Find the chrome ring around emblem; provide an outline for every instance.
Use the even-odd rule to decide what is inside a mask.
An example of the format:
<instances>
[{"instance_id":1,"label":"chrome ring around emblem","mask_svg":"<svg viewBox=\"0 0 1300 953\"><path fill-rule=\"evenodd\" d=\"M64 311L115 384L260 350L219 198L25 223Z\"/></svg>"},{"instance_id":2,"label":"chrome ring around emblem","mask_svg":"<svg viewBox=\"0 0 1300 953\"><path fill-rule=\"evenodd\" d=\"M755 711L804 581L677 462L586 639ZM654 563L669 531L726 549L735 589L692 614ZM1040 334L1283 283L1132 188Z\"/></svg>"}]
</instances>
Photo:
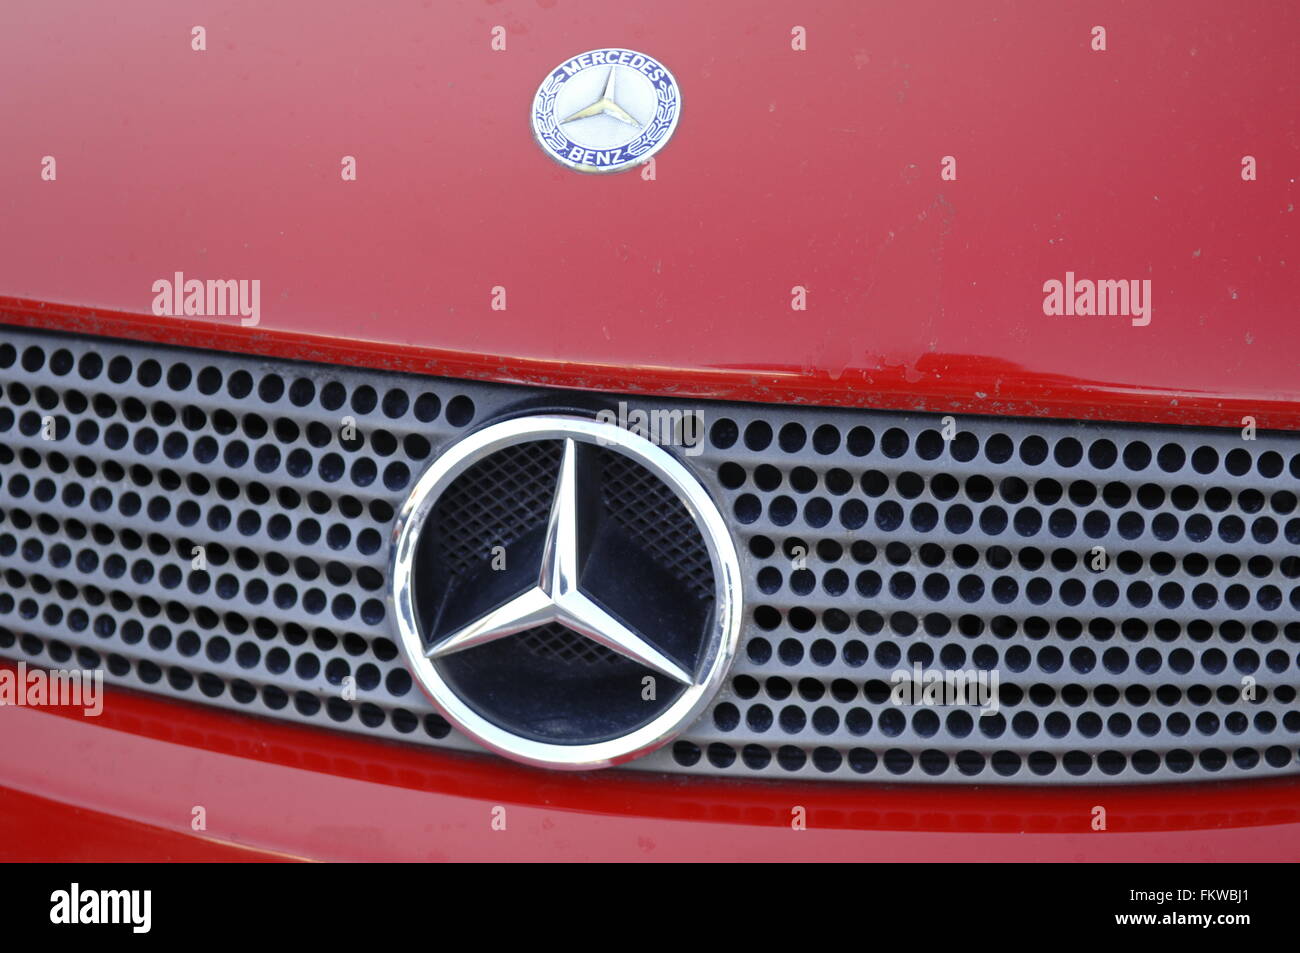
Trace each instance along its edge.
<instances>
[{"instance_id":1,"label":"chrome ring around emblem","mask_svg":"<svg viewBox=\"0 0 1300 953\"><path fill-rule=\"evenodd\" d=\"M698 717L722 685L736 653L742 614L740 569L736 549L726 523L703 487L673 455L642 437L615 425L577 416L541 415L512 419L487 426L452 445L421 476L395 521L391 561L391 597L403 655L418 684L451 722L486 747L515 760L542 767L577 770L604 767L631 760L667 743ZM664 483L682 503L706 545L715 583L713 609L692 671L685 671L584 594L576 577L572 518L563 517L565 493L574 493L573 461L577 444L597 445L630 458ZM548 525L538 587L507 601L457 631L430 642L417 610L417 587L428 582L417 577L417 556L441 495L477 463L506 448L545 441L562 441L564 452ZM439 667L447 658L546 621L554 621L678 683L676 697L659 715L622 735L589 743L549 743L511 730L488 717L460 693Z\"/></svg>"},{"instance_id":2,"label":"chrome ring around emblem","mask_svg":"<svg viewBox=\"0 0 1300 953\"><path fill-rule=\"evenodd\" d=\"M554 160L571 169L591 173L619 172L644 164L668 142L676 128L681 110L681 91L672 73L656 59L635 51L618 48L591 50L566 60L548 74L534 97L531 115L532 132L540 147Z\"/></svg>"}]
</instances>

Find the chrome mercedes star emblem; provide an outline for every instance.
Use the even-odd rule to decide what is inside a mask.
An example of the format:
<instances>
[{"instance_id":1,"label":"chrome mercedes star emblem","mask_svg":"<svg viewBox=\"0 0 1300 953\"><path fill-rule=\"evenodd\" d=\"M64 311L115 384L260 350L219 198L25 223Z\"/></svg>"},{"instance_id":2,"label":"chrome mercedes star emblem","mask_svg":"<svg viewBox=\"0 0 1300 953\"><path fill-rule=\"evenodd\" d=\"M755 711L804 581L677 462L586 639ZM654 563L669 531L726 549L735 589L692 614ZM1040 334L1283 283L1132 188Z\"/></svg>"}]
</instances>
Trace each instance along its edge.
<instances>
[{"instance_id":1,"label":"chrome mercedes star emblem","mask_svg":"<svg viewBox=\"0 0 1300 953\"><path fill-rule=\"evenodd\" d=\"M552 505L536 584L469 624L440 639L424 653L430 658L440 657L555 622L623 656L632 659L683 684L693 684L694 677L583 593L577 585L579 561L578 519L580 503L576 473L577 450L573 438L565 439L555 499Z\"/></svg>"},{"instance_id":2,"label":"chrome mercedes star emblem","mask_svg":"<svg viewBox=\"0 0 1300 953\"><path fill-rule=\"evenodd\" d=\"M570 59L551 72L536 93L532 113L533 134L544 151L561 164L583 172L617 172L644 163L667 143L676 127L681 105L681 93L671 72L655 59L632 50L613 48L590 51Z\"/></svg>"},{"instance_id":3,"label":"chrome mercedes star emblem","mask_svg":"<svg viewBox=\"0 0 1300 953\"><path fill-rule=\"evenodd\" d=\"M494 423L450 445L419 479L396 520L391 572L392 598L402 654L415 680L451 723L490 749L527 763L569 769L603 767L634 758L668 742L701 715L725 679L736 651L742 614L739 561L728 527L708 493L676 455L613 423L575 416L538 414Z\"/></svg>"}]
</instances>

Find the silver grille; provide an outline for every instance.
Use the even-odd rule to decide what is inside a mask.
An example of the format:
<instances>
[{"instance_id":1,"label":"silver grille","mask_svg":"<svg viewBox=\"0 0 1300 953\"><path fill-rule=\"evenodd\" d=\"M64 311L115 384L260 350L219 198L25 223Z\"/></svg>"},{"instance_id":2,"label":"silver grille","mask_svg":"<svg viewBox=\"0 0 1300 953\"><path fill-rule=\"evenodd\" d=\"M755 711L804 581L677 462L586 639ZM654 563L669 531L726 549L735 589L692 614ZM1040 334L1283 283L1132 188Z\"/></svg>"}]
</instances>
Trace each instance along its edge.
<instances>
[{"instance_id":1,"label":"silver grille","mask_svg":"<svg viewBox=\"0 0 1300 953\"><path fill-rule=\"evenodd\" d=\"M699 455L681 454L731 519L748 585L740 657L714 707L675 744L633 765L663 771L875 781L1077 783L1189 780L1295 773L1300 724L1295 687L1300 656L1300 437L1267 432L1248 442L1236 431L973 417L957 418L949 440L938 416L626 398L629 409L700 409L709 433ZM109 682L208 704L427 744L469 748L412 685L391 636L386 573L392 521L413 480L448 443L477 425L518 412L609 408L608 398L366 371L0 328L0 655L50 667L102 667ZM998 673L1000 713L981 718L971 706L894 705L891 676L918 663L928 670ZM661 521L647 517L643 532L663 532ZM683 578L700 572L684 553ZM192 568L198 545L207 568Z\"/></svg>"}]
</instances>

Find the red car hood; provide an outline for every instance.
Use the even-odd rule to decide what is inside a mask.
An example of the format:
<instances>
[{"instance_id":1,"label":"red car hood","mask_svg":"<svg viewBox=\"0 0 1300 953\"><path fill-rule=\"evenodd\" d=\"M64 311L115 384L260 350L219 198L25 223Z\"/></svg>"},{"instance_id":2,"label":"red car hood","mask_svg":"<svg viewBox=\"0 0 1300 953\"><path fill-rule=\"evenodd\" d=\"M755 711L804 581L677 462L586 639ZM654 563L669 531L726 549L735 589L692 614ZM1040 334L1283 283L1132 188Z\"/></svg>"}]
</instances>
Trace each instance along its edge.
<instances>
[{"instance_id":1,"label":"red car hood","mask_svg":"<svg viewBox=\"0 0 1300 953\"><path fill-rule=\"evenodd\" d=\"M441 1L385 6L228 3L196 13L162 0L112 5L44 1L0 7L5 242L0 260L0 307L12 321L477 376L708 396L1231 424L1252 413L1261 426L1298 427L1296 185L1300 13L1288 4L1090 5L1086 10L1026 2L758 5L740 0L658 0L651 4ZM636 171L610 176L581 175L552 163L531 140L528 107L546 72L573 54L606 45L642 49L671 67L684 93L681 122L649 181ZM242 330L237 318L154 318L153 282L174 276L261 280L260 326ZM1044 315L1044 284L1066 278L1151 280L1151 320ZM341 179L342 156L356 157L357 181ZM207 50L191 50L193 26L206 28ZM1092 50L1093 26L1106 27L1107 50ZM791 310L794 287L807 288L807 310ZM56 157L57 179L41 179L43 157ZM492 50L492 27L505 27L506 51ZM1257 159L1258 179L1242 180L1245 155ZM943 156L956 159L956 180L940 178ZM792 50L793 27L806 29L807 51ZM507 310L492 310L493 288L506 288Z\"/></svg>"}]
</instances>

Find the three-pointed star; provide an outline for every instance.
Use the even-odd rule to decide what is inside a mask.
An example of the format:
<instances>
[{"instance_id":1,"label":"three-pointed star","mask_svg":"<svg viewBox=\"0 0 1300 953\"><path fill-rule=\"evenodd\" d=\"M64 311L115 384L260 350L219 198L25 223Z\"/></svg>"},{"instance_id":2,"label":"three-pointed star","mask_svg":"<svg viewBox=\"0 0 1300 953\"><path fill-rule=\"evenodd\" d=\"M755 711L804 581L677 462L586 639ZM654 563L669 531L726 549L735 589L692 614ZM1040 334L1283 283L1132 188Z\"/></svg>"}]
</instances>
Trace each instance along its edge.
<instances>
[{"instance_id":1,"label":"three-pointed star","mask_svg":"<svg viewBox=\"0 0 1300 953\"><path fill-rule=\"evenodd\" d=\"M594 103L574 113L565 119L561 120L561 124L566 124L578 120L600 115L609 115L625 123L639 127L639 123L616 103L614 99L617 67L611 65L602 97Z\"/></svg>"},{"instance_id":2,"label":"three-pointed star","mask_svg":"<svg viewBox=\"0 0 1300 953\"><path fill-rule=\"evenodd\" d=\"M693 676L578 589L577 575L579 562L577 451L574 439L566 437L554 501L550 511L537 584L477 619L440 639L425 652L432 660L554 622L685 685L694 684Z\"/></svg>"}]
</instances>

